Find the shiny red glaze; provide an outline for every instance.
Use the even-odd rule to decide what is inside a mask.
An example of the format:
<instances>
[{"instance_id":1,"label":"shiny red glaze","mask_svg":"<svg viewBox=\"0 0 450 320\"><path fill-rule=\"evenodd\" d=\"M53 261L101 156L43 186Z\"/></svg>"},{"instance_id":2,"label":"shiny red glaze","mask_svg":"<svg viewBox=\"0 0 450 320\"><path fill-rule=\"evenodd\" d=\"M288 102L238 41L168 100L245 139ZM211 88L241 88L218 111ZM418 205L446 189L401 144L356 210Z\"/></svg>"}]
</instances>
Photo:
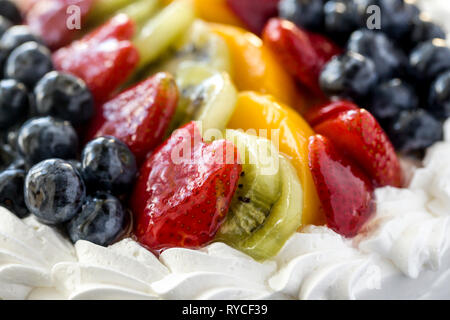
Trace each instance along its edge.
<instances>
[{"instance_id":1,"label":"shiny red glaze","mask_svg":"<svg viewBox=\"0 0 450 320\"><path fill-rule=\"evenodd\" d=\"M171 137L157 150L153 154L141 168L140 174L131 199L131 205L135 218L135 235L139 242L151 250L155 252L174 247L197 248L211 241L215 235L227 214L231 200L235 192L242 168L237 159L238 155L236 148L233 144L224 140L217 140L211 143L203 142L200 132L195 123L191 122L182 128L175 131Z\"/></svg>"},{"instance_id":2,"label":"shiny red glaze","mask_svg":"<svg viewBox=\"0 0 450 320\"><path fill-rule=\"evenodd\" d=\"M114 136L127 144L130 149L135 155L139 163L145 160L146 155L161 143L176 109L178 98L178 91L176 83L173 77L169 73L160 72L131 88L121 93L111 100L101 106L90 126L88 137L91 139L95 137L107 135Z\"/></svg>"},{"instance_id":3,"label":"shiny red glaze","mask_svg":"<svg viewBox=\"0 0 450 320\"><path fill-rule=\"evenodd\" d=\"M352 237L356 235L375 210L375 203L373 199L373 186L369 178L355 165L337 150L333 145L330 140L320 135L310 137L309 148L309 164L318 194L325 212L328 226L335 231L340 234L347 237Z\"/></svg>"},{"instance_id":4,"label":"shiny red glaze","mask_svg":"<svg viewBox=\"0 0 450 320\"><path fill-rule=\"evenodd\" d=\"M313 128L317 133L327 137L339 151L357 163L372 179L377 187L388 186L401 187L403 184L403 176L399 161L392 144L386 134L377 121L369 112L363 109L353 110L340 113L335 117L326 120Z\"/></svg>"},{"instance_id":5,"label":"shiny red glaze","mask_svg":"<svg viewBox=\"0 0 450 320\"><path fill-rule=\"evenodd\" d=\"M309 32L303 29L301 29L291 22L283 19L275 18L271 18L263 30L263 40L272 50L277 56L286 68L297 80L317 94L322 95L319 85L319 78L321 71L325 65L332 57L341 53L342 51L339 47L323 36Z\"/></svg>"},{"instance_id":6,"label":"shiny red glaze","mask_svg":"<svg viewBox=\"0 0 450 320\"><path fill-rule=\"evenodd\" d=\"M74 74L84 80L92 92L97 104L103 102L109 98L114 92L132 73L139 61L139 53L130 40L133 35L135 30L135 24L124 13L116 16L99 28L84 37L80 40L58 50L53 55L53 61L56 69Z\"/></svg>"},{"instance_id":7,"label":"shiny red glaze","mask_svg":"<svg viewBox=\"0 0 450 320\"><path fill-rule=\"evenodd\" d=\"M251 31L259 35L262 31L266 23L270 18L278 15L278 4L281 0L227 0L227 4L231 9L244 23L249 29Z\"/></svg>"},{"instance_id":8,"label":"shiny red glaze","mask_svg":"<svg viewBox=\"0 0 450 320\"><path fill-rule=\"evenodd\" d=\"M340 113L351 110L357 110L360 108L352 102L344 100L335 101L329 102L315 106L311 108L303 115L305 119L311 126L315 126L324 121L330 118L336 117Z\"/></svg>"},{"instance_id":9,"label":"shiny red glaze","mask_svg":"<svg viewBox=\"0 0 450 320\"><path fill-rule=\"evenodd\" d=\"M30 8L26 14L26 21L33 31L42 38L49 48L54 50L70 43L79 33L83 25L84 20L91 8L94 0L39 0L34 3L28 4L29 8ZM67 12L68 8L73 5L76 6L80 9L80 28L71 29L66 25L70 16Z\"/></svg>"}]
</instances>

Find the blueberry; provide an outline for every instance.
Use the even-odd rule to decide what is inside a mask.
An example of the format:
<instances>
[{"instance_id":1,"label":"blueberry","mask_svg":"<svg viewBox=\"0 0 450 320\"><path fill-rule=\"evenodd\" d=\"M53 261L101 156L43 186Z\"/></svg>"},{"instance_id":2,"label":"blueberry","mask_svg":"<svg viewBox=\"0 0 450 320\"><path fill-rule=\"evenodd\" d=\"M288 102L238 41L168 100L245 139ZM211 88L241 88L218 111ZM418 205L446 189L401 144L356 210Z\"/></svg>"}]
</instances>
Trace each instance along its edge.
<instances>
[{"instance_id":1,"label":"blueberry","mask_svg":"<svg viewBox=\"0 0 450 320\"><path fill-rule=\"evenodd\" d=\"M17 123L26 116L29 110L30 102L30 97L27 89L24 84L12 79L8 80L0 80L0 129L6 129L12 126Z\"/></svg>"},{"instance_id":2,"label":"blueberry","mask_svg":"<svg viewBox=\"0 0 450 320\"><path fill-rule=\"evenodd\" d=\"M370 108L371 113L383 124L388 123L396 117L401 112L405 110L412 110L417 108L419 104L419 100L414 91L414 88L400 79L392 79L378 85L373 91L371 107Z\"/></svg>"},{"instance_id":3,"label":"blueberry","mask_svg":"<svg viewBox=\"0 0 450 320\"><path fill-rule=\"evenodd\" d=\"M17 25L19 26L14 26L8 29L2 36L0 40L0 46L5 49L9 53L19 46L27 42L36 42L42 44L44 43L39 37L32 33L31 29L25 25Z\"/></svg>"},{"instance_id":4,"label":"blueberry","mask_svg":"<svg viewBox=\"0 0 450 320\"><path fill-rule=\"evenodd\" d=\"M68 160L67 162L71 164L81 175L82 173L82 165L80 161L76 160Z\"/></svg>"},{"instance_id":5,"label":"blueberry","mask_svg":"<svg viewBox=\"0 0 450 320\"><path fill-rule=\"evenodd\" d=\"M133 154L125 144L119 140L113 137L100 137L93 140L86 145L82 153L81 160L84 179L89 187L95 190L99 190L111 192L117 194L125 193L130 190L137 174L137 167L135 158Z\"/></svg>"},{"instance_id":6,"label":"blueberry","mask_svg":"<svg viewBox=\"0 0 450 320\"><path fill-rule=\"evenodd\" d=\"M22 82L32 89L36 84L46 73L50 72L53 68L51 53L48 48L35 42L26 42L12 51L6 62L5 71L5 76Z\"/></svg>"},{"instance_id":7,"label":"blueberry","mask_svg":"<svg viewBox=\"0 0 450 320\"><path fill-rule=\"evenodd\" d=\"M126 217L126 212L121 203L116 197L106 193L96 193L95 195L87 197L79 212L67 225L67 230L70 238L74 244L79 240L86 240L101 246L107 246L113 243L125 230L127 224Z\"/></svg>"},{"instance_id":8,"label":"blueberry","mask_svg":"<svg viewBox=\"0 0 450 320\"><path fill-rule=\"evenodd\" d=\"M371 58L374 63L380 79L387 79L399 73L407 64L407 57L397 48L395 46L385 34L365 29L354 31L351 35L347 45L348 50L356 52L364 56Z\"/></svg>"},{"instance_id":9,"label":"blueberry","mask_svg":"<svg viewBox=\"0 0 450 320\"><path fill-rule=\"evenodd\" d=\"M59 159L50 159L39 163L30 169L25 180L25 202L29 211L37 217L42 223L53 225L67 222L73 218L81 207L85 199L85 185L78 171L69 163Z\"/></svg>"},{"instance_id":10,"label":"blueberry","mask_svg":"<svg viewBox=\"0 0 450 320\"><path fill-rule=\"evenodd\" d=\"M24 157L28 164L33 165L43 160L53 158L68 159L72 159L76 158L78 146L78 138L76 132L69 122L55 119L51 117L44 117L42 118L35 118L28 121L21 127L17 140L17 145L19 153Z\"/></svg>"},{"instance_id":11,"label":"blueberry","mask_svg":"<svg viewBox=\"0 0 450 320\"><path fill-rule=\"evenodd\" d=\"M432 84L430 90L428 104L428 111L432 113L436 117L439 119L444 120L450 116L450 70L441 74Z\"/></svg>"},{"instance_id":12,"label":"blueberry","mask_svg":"<svg viewBox=\"0 0 450 320\"><path fill-rule=\"evenodd\" d=\"M403 0L371 0L366 4L366 9L372 5L376 5L380 10L380 19L381 31L387 34L391 39L400 40L409 34L415 18L419 17L420 11L416 5ZM366 12L366 19L369 18L370 14Z\"/></svg>"},{"instance_id":13,"label":"blueberry","mask_svg":"<svg viewBox=\"0 0 450 320\"><path fill-rule=\"evenodd\" d=\"M10 169L0 173L0 205L8 209L20 218L26 217L29 213L24 200L24 188L25 172L22 170L16 170Z\"/></svg>"},{"instance_id":14,"label":"blueberry","mask_svg":"<svg viewBox=\"0 0 450 320\"><path fill-rule=\"evenodd\" d=\"M346 0L340 0L336 1L329 1L325 4L324 9L324 19L325 29L328 34L333 37L334 40L340 43L345 43L348 39L349 35L355 30L359 28L360 22L358 18L357 9L354 2Z\"/></svg>"},{"instance_id":15,"label":"blueberry","mask_svg":"<svg viewBox=\"0 0 450 320\"><path fill-rule=\"evenodd\" d=\"M4 17L10 21L15 24L20 24L22 21L22 19L20 11L14 2L10 0L0 0L0 15Z\"/></svg>"},{"instance_id":16,"label":"blueberry","mask_svg":"<svg viewBox=\"0 0 450 320\"><path fill-rule=\"evenodd\" d=\"M322 29L323 25L323 0L282 0L279 4L279 13L282 18L286 19L291 21L297 25L304 28L316 31Z\"/></svg>"},{"instance_id":17,"label":"blueberry","mask_svg":"<svg viewBox=\"0 0 450 320\"><path fill-rule=\"evenodd\" d=\"M94 112L94 104L92 94L86 85L83 80L69 74L55 71L52 71L44 76L37 84L34 90L36 101L36 110L39 115L50 115L61 119L70 121L75 126L83 124L90 120Z\"/></svg>"},{"instance_id":18,"label":"blueberry","mask_svg":"<svg viewBox=\"0 0 450 320\"><path fill-rule=\"evenodd\" d=\"M0 145L0 171L2 171L6 169L16 160L17 156L13 149L8 145L6 144L2 144L4 145Z\"/></svg>"},{"instance_id":19,"label":"blueberry","mask_svg":"<svg viewBox=\"0 0 450 320\"><path fill-rule=\"evenodd\" d=\"M9 20L2 16L0 16L0 38L12 25L12 24Z\"/></svg>"},{"instance_id":20,"label":"blueberry","mask_svg":"<svg viewBox=\"0 0 450 320\"><path fill-rule=\"evenodd\" d=\"M417 46L411 53L409 58L409 62L412 74L416 79L428 81L432 81L442 72L450 69L450 48L447 47L445 41L441 39L432 39L434 40L427 41Z\"/></svg>"},{"instance_id":21,"label":"blueberry","mask_svg":"<svg viewBox=\"0 0 450 320\"><path fill-rule=\"evenodd\" d=\"M397 118L387 132L392 142L397 150L404 153L413 153L422 152L436 142L442 139L443 131L441 123L425 110L420 109L409 111L403 111Z\"/></svg>"},{"instance_id":22,"label":"blueberry","mask_svg":"<svg viewBox=\"0 0 450 320\"><path fill-rule=\"evenodd\" d=\"M410 48L413 48L422 42L434 39L435 38L446 39L446 35L443 29L438 25L432 22L427 16L422 14L413 21L411 32L408 38L409 43L405 44Z\"/></svg>"},{"instance_id":23,"label":"blueberry","mask_svg":"<svg viewBox=\"0 0 450 320\"><path fill-rule=\"evenodd\" d=\"M365 99L378 80L378 76L373 61L357 53L356 53L350 51L342 55L333 58L323 69L319 79L321 88L324 93L329 96L337 96L343 98L347 98L359 102Z\"/></svg>"}]
</instances>

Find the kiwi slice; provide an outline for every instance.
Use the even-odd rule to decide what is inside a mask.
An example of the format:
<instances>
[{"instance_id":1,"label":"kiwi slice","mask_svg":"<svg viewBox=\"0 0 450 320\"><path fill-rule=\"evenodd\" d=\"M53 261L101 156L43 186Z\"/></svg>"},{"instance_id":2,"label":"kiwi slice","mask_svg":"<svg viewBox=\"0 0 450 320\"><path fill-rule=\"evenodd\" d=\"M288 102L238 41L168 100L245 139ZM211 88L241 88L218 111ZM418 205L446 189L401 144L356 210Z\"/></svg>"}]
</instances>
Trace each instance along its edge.
<instances>
[{"instance_id":1,"label":"kiwi slice","mask_svg":"<svg viewBox=\"0 0 450 320\"><path fill-rule=\"evenodd\" d=\"M212 32L208 24L201 20L197 19L183 36L170 47L162 62L158 65L158 69L175 74L180 67L192 64L200 64L215 70L230 73L232 69L231 66L231 58L228 46L224 40L219 36Z\"/></svg>"},{"instance_id":2,"label":"kiwi slice","mask_svg":"<svg viewBox=\"0 0 450 320\"><path fill-rule=\"evenodd\" d=\"M262 260L272 257L277 254L284 244L301 225L303 191L295 169L285 157L279 154L273 145L269 140L233 130L227 130L227 139L235 144L240 154L243 168L241 177L228 214L216 237L216 241L222 241L248 254L257 260Z\"/></svg>"},{"instance_id":3,"label":"kiwi slice","mask_svg":"<svg viewBox=\"0 0 450 320\"><path fill-rule=\"evenodd\" d=\"M224 72L220 72L201 64L188 64L190 65L179 66L175 76L180 93L180 97L176 112L168 133L170 133L177 128L190 121L195 120L201 123L201 127L205 133L208 129L213 129L224 130L234 111L237 99L237 92L228 74Z\"/></svg>"}]
</instances>

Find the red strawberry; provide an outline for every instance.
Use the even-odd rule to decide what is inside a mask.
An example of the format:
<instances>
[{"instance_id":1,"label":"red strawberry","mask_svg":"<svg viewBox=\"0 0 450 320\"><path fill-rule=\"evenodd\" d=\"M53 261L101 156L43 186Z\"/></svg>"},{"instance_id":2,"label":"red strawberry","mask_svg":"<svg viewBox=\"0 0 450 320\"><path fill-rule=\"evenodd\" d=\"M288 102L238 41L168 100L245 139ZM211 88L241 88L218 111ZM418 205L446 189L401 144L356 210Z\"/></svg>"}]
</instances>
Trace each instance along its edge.
<instances>
[{"instance_id":1,"label":"red strawberry","mask_svg":"<svg viewBox=\"0 0 450 320\"><path fill-rule=\"evenodd\" d=\"M95 119L92 121L88 136L90 138L107 135L113 136L126 143L134 154L139 162L145 161L145 156L157 146L161 143L176 109L178 98L178 90L174 79L169 73L158 73L153 76L131 88L121 93L117 96L103 105L97 113Z\"/></svg>"},{"instance_id":2,"label":"red strawberry","mask_svg":"<svg viewBox=\"0 0 450 320\"><path fill-rule=\"evenodd\" d=\"M335 231L340 234L347 237L351 237L355 236L374 211L375 205L373 198L373 187L371 181L360 169L344 156L337 151L328 139L320 135L310 137L309 150L309 164L318 194L325 212L328 226Z\"/></svg>"},{"instance_id":3,"label":"red strawberry","mask_svg":"<svg viewBox=\"0 0 450 320\"><path fill-rule=\"evenodd\" d=\"M367 111L363 109L346 111L339 114L332 118L327 119L314 127L315 131L331 140L337 149L356 162L373 180L377 186L385 186L390 185L396 187L401 187L403 182L401 168L395 150L386 134L373 116Z\"/></svg>"},{"instance_id":4,"label":"red strawberry","mask_svg":"<svg viewBox=\"0 0 450 320\"><path fill-rule=\"evenodd\" d=\"M200 132L195 123L191 122L182 128L177 130L158 150L154 152L141 169L138 181L131 199L131 204L135 217L135 234L139 242L155 252L172 247L178 247L197 248L211 241L225 218L229 208L231 200L235 192L242 167L238 164L237 151L233 144L224 140L217 140L211 143L203 142Z\"/></svg>"},{"instance_id":5,"label":"red strawberry","mask_svg":"<svg viewBox=\"0 0 450 320\"><path fill-rule=\"evenodd\" d=\"M227 0L227 4L231 9L244 23L251 31L259 35L263 29L265 24L270 18L278 15L278 4L281 0Z\"/></svg>"},{"instance_id":6,"label":"red strawberry","mask_svg":"<svg viewBox=\"0 0 450 320\"><path fill-rule=\"evenodd\" d=\"M129 39L133 36L135 28L133 21L128 18L127 15L121 14L113 18L105 24L90 34L66 47L60 49L54 53L53 58L54 65L57 69L71 73L83 79L91 90L97 103L105 101L131 74L138 63L139 59L139 53Z\"/></svg>"},{"instance_id":7,"label":"red strawberry","mask_svg":"<svg viewBox=\"0 0 450 320\"><path fill-rule=\"evenodd\" d=\"M72 29L68 28L67 24L69 17L68 8L73 5L80 9L80 29L81 27L84 20L91 8L94 0L38 0L26 14L26 19L28 24L35 33L40 36L51 49L56 49L69 43L79 34L79 29Z\"/></svg>"},{"instance_id":8,"label":"red strawberry","mask_svg":"<svg viewBox=\"0 0 450 320\"><path fill-rule=\"evenodd\" d=\"M339 100L337 101L329 102L310 108L304 115L305 120L312 126L314 126L326 120L327 119L332 118L343 112L351 110L357 110L360 108L353 103L349 101L343 100Z\"/></svg>"},{"instance_id":9,"label":"red strawberry","mask_svg":"<svg viewBox=\"0 0 450 320\"><path fill-rule=\"evenodd\" d=\"M271 18L263 30L263 40L275 53L289 72L299 81L317 94L322 95L319 85L319 79L320 73L326 63L334 56L341 53L341 49L336 45L326 38L320 35L312 33L298 27L290 21L277 18Z\"/></svg>"}]
</instances>

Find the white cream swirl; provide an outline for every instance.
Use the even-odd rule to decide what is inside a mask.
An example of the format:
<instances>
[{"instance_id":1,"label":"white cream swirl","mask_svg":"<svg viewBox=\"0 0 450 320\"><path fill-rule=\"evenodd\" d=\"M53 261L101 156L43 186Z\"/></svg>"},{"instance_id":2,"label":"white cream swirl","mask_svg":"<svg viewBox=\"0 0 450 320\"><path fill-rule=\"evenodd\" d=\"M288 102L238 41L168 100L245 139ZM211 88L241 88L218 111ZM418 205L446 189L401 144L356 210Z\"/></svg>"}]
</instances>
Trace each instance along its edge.
<instances>
[{"instance_id":1,"label":"white cream swirl","mask_svg":"<svg viewBox=\"0 0 450 320\"><path fill-rule=\"evenodd\" d=\"M76 261L76 259L73 248L70 243L59 235L53 228L42 225L32 217L21 220L4 208L0 206L0 299L25 299L33 288L39 288L52 287L51 271L54 264L61 261Z\"/></svg>"},{"instance_id":2,"label":"white cream swirl","mask_svg":"<svg viewBox=\"0 0 450 320\"><path fill-rule=\"evenodd\" d=\"M214 243L201 250L171 249L162 253L160 260L171 270L171 274L162 280L152 284L152 288L163 298L168 299L261 299L278 299L287 298L282 295L276 294L266 286L266 279L277 270L276 262L272 261L261 263L255 261L246 255L221 243Z\"/></svg>"},{"instance_id":3,"label":"white cream swirl","mask_svg":"<svg viewBox=\"0 0 450 320\"><path fill-rule=\"evenodd\" d=\"M63 262L55 264L52 270L52 278L58 293L62 298L87 300L92 299L157 299L158 297L152 289L150 284L161 279L169 273L168 269L150 252L131 239L126 239L107 248L101 247L86 241L78 241L75 246L78 261L72 262ZM34 292L33 297L39 298L40 292ZM52 296L57 295L55 291Z\"/></svg>"},{"instance_id":4,"label":"white cream swirl","mask_svg":"<svg viewBox=\"0 0 450 320\"><path fill-rule=\"evenodd\" d=\"M415 171L408 189L398 189L389 187L376 190L377 206L377 212L374 218L367 224L365 232L357 237L357 241L362 252L375 253L392 261L403 273L412 278L417 278L423 270L438 270L441 266L444 253L448 251L450 240L450 161L450 121L447 121L444 128L446 140L436 144L428 150L424 162L424 167Z\"/></svg>"}]
</instances>

